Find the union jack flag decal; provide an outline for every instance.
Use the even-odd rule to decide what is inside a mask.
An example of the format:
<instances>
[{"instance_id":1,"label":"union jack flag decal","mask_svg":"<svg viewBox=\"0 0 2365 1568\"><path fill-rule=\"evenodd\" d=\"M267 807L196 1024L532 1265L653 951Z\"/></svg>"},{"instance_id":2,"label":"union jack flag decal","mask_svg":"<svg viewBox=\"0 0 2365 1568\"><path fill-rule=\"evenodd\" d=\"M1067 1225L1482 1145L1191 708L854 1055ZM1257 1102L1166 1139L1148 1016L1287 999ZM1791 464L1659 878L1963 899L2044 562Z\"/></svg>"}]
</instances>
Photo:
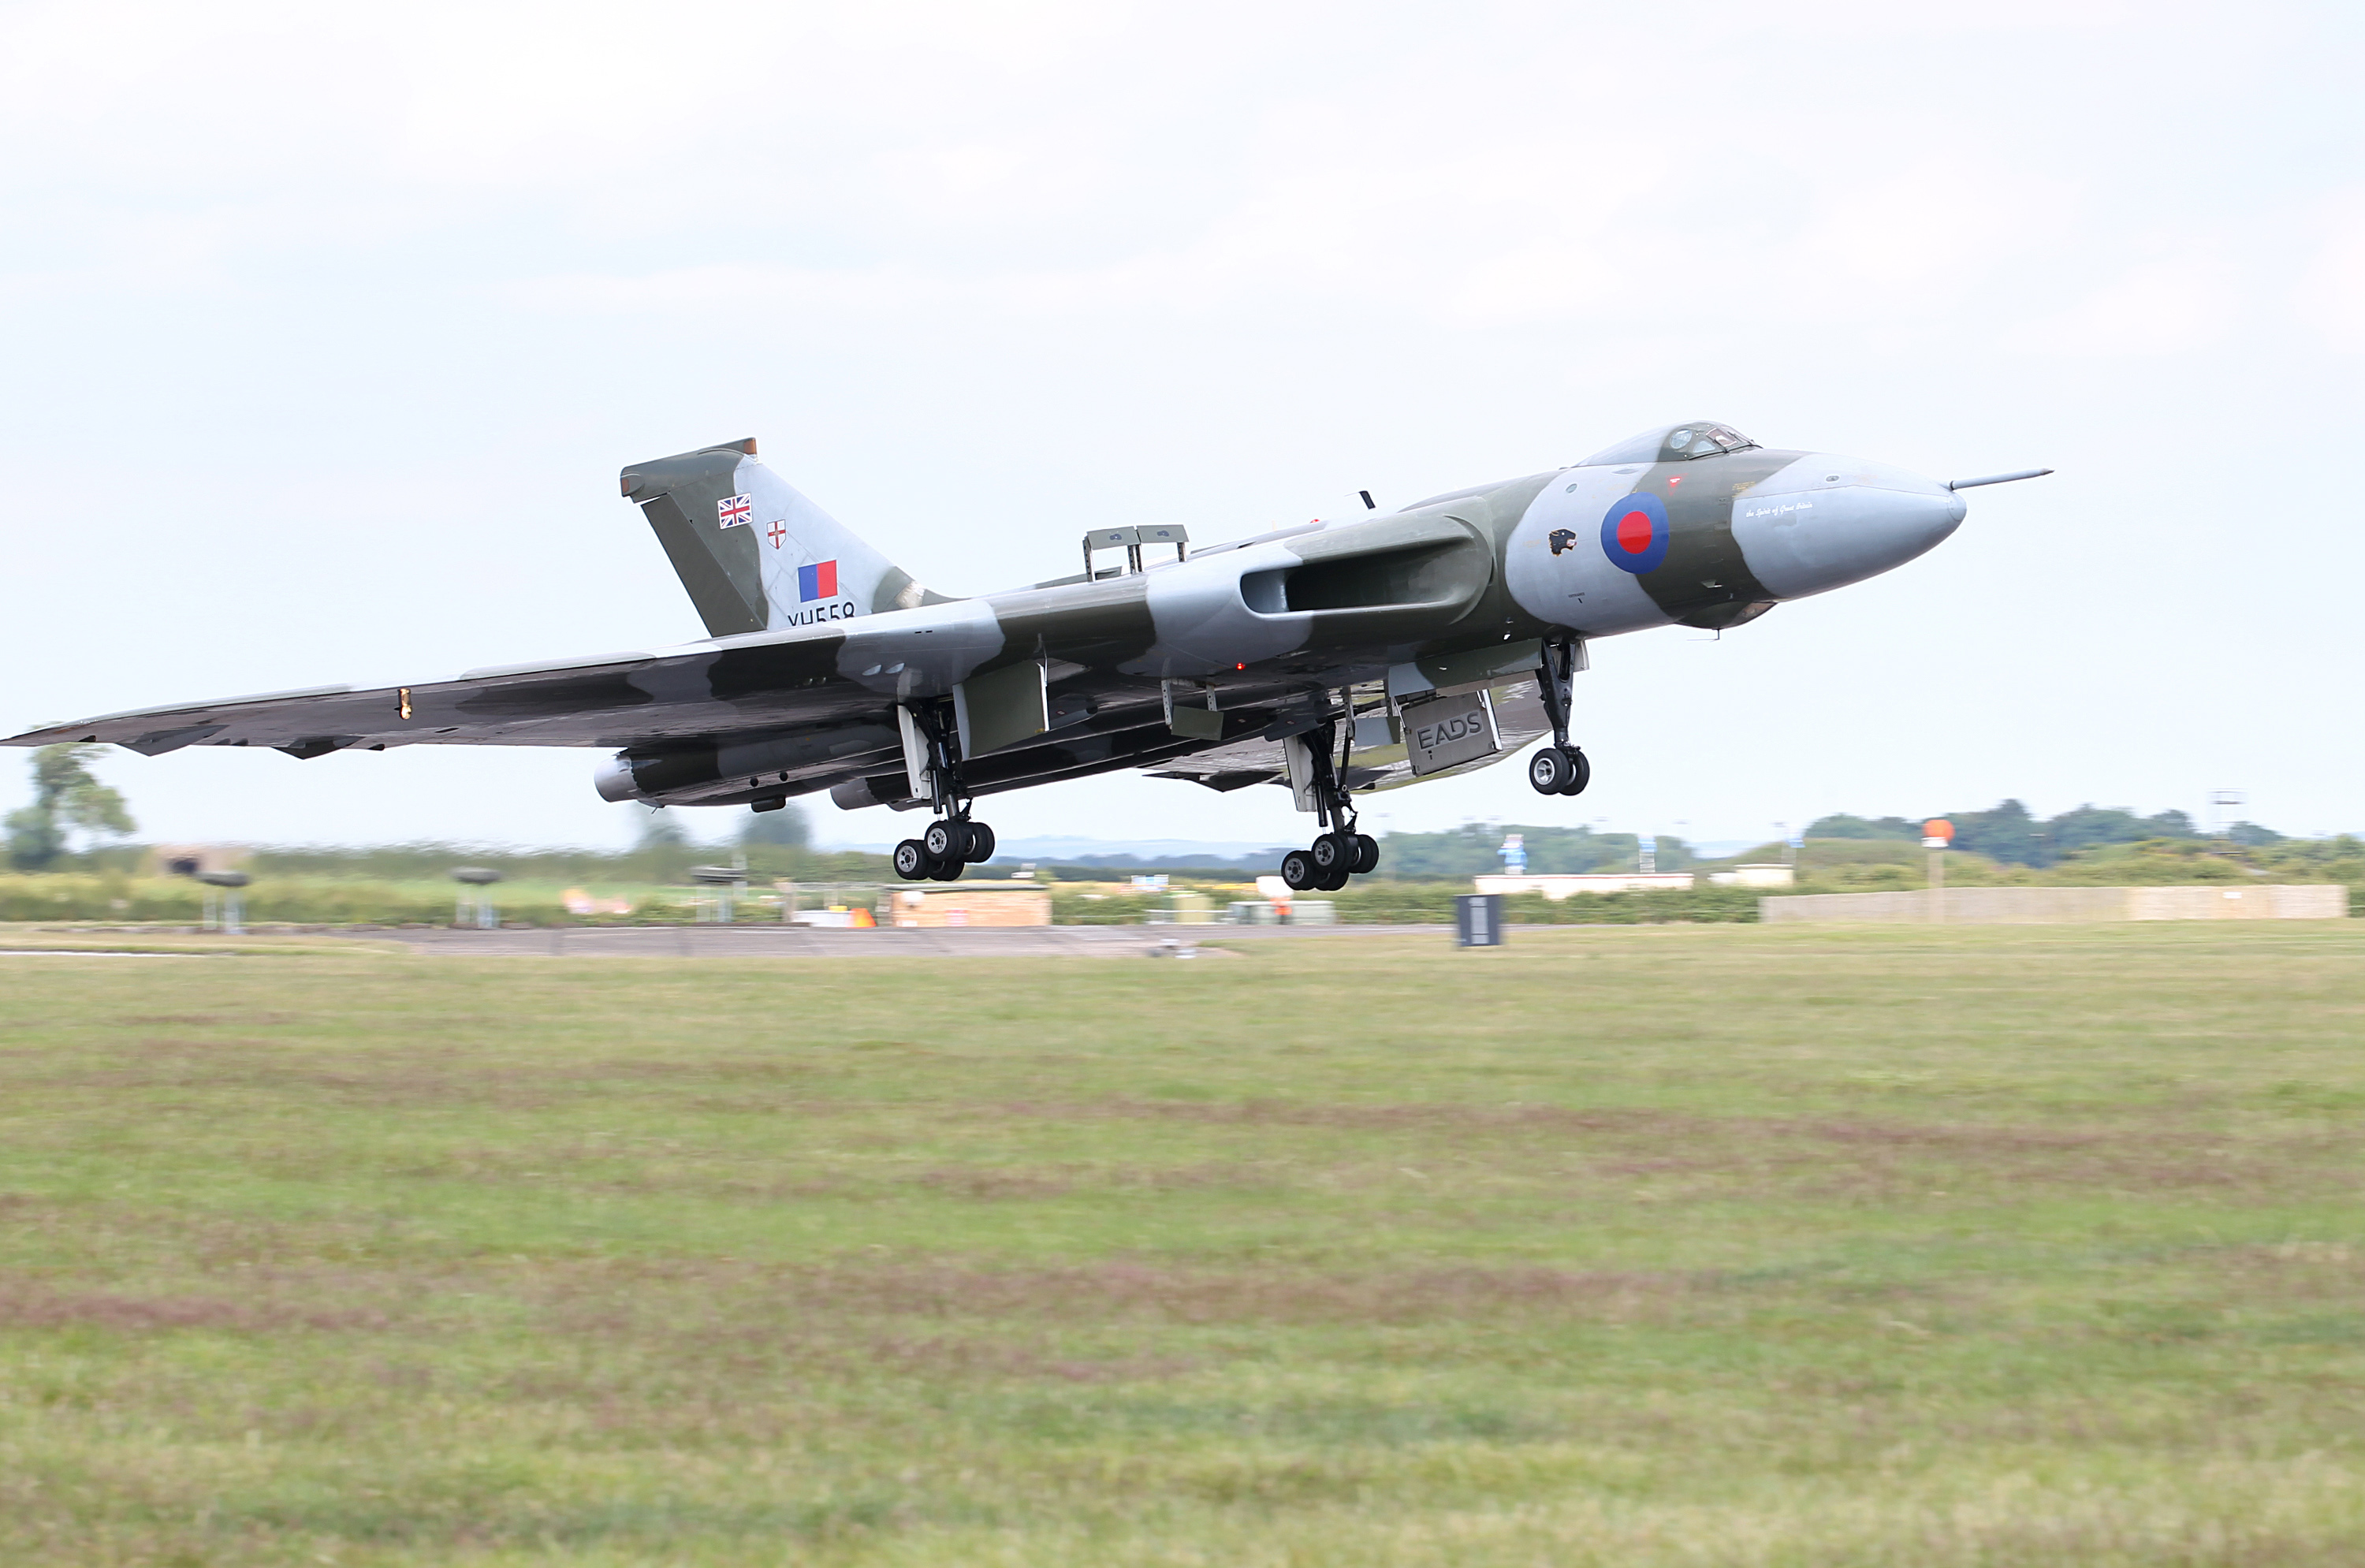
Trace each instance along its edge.
<instances>
[{"instance_id":1,"label":"union jack flag decal","mask_svg":"<svg viewBox=\"0 0 2365 1568\"><path fill-rule=\"evenodd\" d=\"M749 494L741 493L723 498L718 501L719 527L725 528L748 524L752 515L752 502Z\"/></svg>"}]
</instances>

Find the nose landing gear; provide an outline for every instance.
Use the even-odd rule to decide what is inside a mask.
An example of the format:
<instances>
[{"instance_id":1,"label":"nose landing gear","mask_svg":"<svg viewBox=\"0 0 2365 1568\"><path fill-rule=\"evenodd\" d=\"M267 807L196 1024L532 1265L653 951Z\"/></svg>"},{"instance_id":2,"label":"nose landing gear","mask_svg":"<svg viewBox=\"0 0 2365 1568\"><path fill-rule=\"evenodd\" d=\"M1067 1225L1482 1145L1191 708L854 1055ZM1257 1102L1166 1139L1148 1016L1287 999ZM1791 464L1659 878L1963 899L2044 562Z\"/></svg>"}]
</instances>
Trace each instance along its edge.
<instances>
[{"instance_id":1,"label":"nose landing gear","mask_svg":"<svg viewBox=\"0 0 2365 1568\"><path fill-rule=\"evenodd\" d=\"M1579 748L1554 745L1540 748L1530 758L1528 770L1530 785L1539 794L1572 796L1582 792L1589 781L1590 762Z\"/></svg>"},{"instance_id":2,"label":"nose landing gear","mask_svg":"<svg viewBox=\"0 0 2365 1568\"><path fill-rule=\"evenodd\" d=\"M1574 675L1587 665L1582 641L1563 635L1545 642L1542 665L1538 671L1538 685L1552 727L1552 741L1533 754L1527 767L1530 785L1539 794L1572 796L1581 793L1590 781L1590 760L1568 739Z\"/></svg>"}]
</instances>

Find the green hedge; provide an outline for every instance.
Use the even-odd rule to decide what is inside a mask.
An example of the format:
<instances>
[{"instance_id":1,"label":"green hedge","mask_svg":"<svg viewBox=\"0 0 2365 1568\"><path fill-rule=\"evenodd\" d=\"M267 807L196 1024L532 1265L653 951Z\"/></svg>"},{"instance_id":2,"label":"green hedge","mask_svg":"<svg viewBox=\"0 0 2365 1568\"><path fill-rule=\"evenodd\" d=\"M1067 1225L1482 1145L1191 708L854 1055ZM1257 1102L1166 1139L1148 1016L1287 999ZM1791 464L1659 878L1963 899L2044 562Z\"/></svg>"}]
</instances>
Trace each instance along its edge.
<instances>
[{"instance_id":1,"label":"green hedge","mask_svg":"<svg viewBox=\"0 0 2365 1568\"><path fill-rule=\"evenodd\" d=\"M1122 924L1145 923L1150 910L1166 907L1169 896L1155 892L1123 892L1098 896L1067 890L1056 883L1050 884L1055 924Z\"/></svg>"},{"instance_id":2,"label":"green hedge","mask_svg":"<svg viewBox=\"0 0 2365 1568\"><path fill-rule=\"evenodd\" d=\"M0 922L73 921L194 924L200 919L203 888L185 879L139 879L117 872L0 875ZM245 919L251 924L448 924L454 910L453 892L426 884L263 877L244 890ZM1539 893L1507 895L1504 913L1510 923L1545 924L1756 922L1761 894L1757 890L1711 886L1691 890L1577 895L1553 902ZM1452 923L1457 885L1376 882L1326 895L1341 924L1445 924ZM497 887L494 900L503 923L538 925L688 924L695 917L690 907L643 892L630 916L586 918L569 914L546 892L518 890L506 898ZM1055 922L1063 924L1138 924L1170 902L1166 893L1125 891L1096 897L1050 883ZM2365 916L2365 883L2348 887L2350 914ZM1218 913L1239 890L1210 887ZM773 918L769 906L747 913L752 924Z\"/></svg>"},{"instance_id":3,"label":"green hedge","mask_svg":"<svg viewBox=\"0 0 2365 1568\"><path fill-rule=\"evenodd\" d=\"M206 888L185 878L135 879L118 873L0 875L0 922L51 921L195 924L201 919ZM244 920L250 924L449 924L453 918L455 890L421 885L336 879L259 878L242 891ZM509 898L497 886L493 899L502 923L539 925L600 924L682 924L693 919L692 911L641 897L633 915L591 920L568 914L552 893L520 890Z\"/></svg>"},{"instance_id":4,"label":"green hedge","mask_svg":"<svg viewBox=\"0 0 2365 1568\"><path fill-rule=\"evenodd\" d=\"M1758 894L1754 889L1711 888L1602 894L1580 893L1555 902L1535 892L1505 895L1505 920L1514 924L1573 924L1692 923L1754 923L1758 918ZM1341 924L1452 924L1455 897L1466 890L1451 885L1434 886L1375 884L1328 895Z\"/></svg>"},{"instance_id":5,"label":"green hedge","mask_svg":"<svg viewBox=\"0 0 2365 1568\"><path fill-rule=\"evenodd\" d=\"M1757 890L1709 886L1704 889L1606 894L1578 894L1555 902L1538 893L1506 895L1505 914L1508 923L1537 924L1698 923L1754 923L1759 918ZM1465 884L1371 882L1337 892L1303 895L1308 901L1329 901L1341 924L1452 924L1454 919L1454 898L1468 891ZM1163 893L1114 894L1094 902L1054 889L1054 919L1061 924L1113 924L1142 920L1149 911L1167 906ZM1218 913L1239 894L1235 889L1207 888Z\"/></svg>"}]
</instances>

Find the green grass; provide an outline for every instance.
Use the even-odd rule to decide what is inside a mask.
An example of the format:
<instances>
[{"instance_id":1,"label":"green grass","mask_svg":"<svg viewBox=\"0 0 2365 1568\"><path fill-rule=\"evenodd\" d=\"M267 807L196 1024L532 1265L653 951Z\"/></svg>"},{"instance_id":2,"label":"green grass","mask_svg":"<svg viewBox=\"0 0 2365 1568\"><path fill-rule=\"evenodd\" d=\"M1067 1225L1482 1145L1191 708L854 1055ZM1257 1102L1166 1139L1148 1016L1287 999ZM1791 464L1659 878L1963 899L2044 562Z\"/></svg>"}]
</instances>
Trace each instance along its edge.
<instances>
[{"instance_id":1,"label":"green grass","mask_svg":"<svg viewBox=\"0 0 2365 1568\"><path fill-rule=\"evenodd\" d=\"M1400 937L1251 943L1205 960L472 960L305 946L214 958L0 958L0 1554L15 1563L1742 1564L2351 1564L2365 1551L2365 930L2297 924L1956 929L1720 926L1524 931L1493 953Z\"/></svg>"}]
</instances>

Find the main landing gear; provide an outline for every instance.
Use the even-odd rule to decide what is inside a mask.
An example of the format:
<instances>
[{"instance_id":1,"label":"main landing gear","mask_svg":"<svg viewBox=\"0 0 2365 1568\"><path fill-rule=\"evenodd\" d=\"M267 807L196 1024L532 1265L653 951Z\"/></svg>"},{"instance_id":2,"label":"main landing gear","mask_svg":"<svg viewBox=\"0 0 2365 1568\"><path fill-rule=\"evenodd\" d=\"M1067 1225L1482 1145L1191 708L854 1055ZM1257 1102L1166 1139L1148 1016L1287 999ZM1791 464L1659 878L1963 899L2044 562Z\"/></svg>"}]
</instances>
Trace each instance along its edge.
<instances>
[{"instance_id":1,"label":"main landing gear","mask_svg":"<svg viewBox=\"0 0 2365 1568\"><path fill-rule=\"evenodd\" d=\"M951 881L959 879L968 865L991 860L996 848L993 831L989 824L967 821L964 814L934 821L921 836L902 841L894 848L892 859L895 871L902 879Z\"/></svg>"},{"instance_id":2,"label":"main landing gear","mask_svg":"<svg viewBox=\"0 0 2365 1568\"><path fill-rule=\"evenodd\" d=\"M1282 874L1284 883L1294 891L1334 891L1344 888L1351 876L1370 873L1379 865L1380 850L1375 838L1352 831L1351 827L1321 834L1307 849L1291 851L1283 858Z\"/></svg>"},{"instance_id":3,"label":"main landing gear","mask_svg":"<svg viewBox=\"0 0 2365 1568\"><path fill-rule=\"evenodd\" d=\"M1335 891L1344 888L1351 877L1373 871L1381 860L1378 841L1357 831L1357 818L1351 794L1340 783L1334 749L1339 734L1337 723L1325 723L1302 738L1293 737L1289 745L1304 746L1306 760L1311 764L1310 788L1319 820L1328 827L1306 850L1293 850L1283 857L1281 872L1284 884L1294 891Z\"/></svg>"},{"instance_id":4,"label":"main landing gear","mask_svg":"<svg viewBox=\"0 0 2365 1568\"><path fill-rule=\"evenodd\" d=\"M1582 643L1563 635L1546 641L1537 681L1552 727L1552 741L1533 753L1527 768L1530 786L1540 794L1571 796L1581 794L1590 781L1590 760L1568 739L1574 674L1586 666Z\"/></svg>"},{"instance_id":5,"label":"main landing gear","mask_svg":"<svg viewBox=\"0 0 2365 1568\"><path fill-rule=\"evenodd\" d=\"M997 844L991 825L970 820L972 802L961 784L954 732L941 712L914 709L913 720L927 746L926 776L939 816L920 836L901 841L892 853L893 868L902 879L951 881L960 879L968 865L992 860Z\"/></svg>"}]
</instances>

